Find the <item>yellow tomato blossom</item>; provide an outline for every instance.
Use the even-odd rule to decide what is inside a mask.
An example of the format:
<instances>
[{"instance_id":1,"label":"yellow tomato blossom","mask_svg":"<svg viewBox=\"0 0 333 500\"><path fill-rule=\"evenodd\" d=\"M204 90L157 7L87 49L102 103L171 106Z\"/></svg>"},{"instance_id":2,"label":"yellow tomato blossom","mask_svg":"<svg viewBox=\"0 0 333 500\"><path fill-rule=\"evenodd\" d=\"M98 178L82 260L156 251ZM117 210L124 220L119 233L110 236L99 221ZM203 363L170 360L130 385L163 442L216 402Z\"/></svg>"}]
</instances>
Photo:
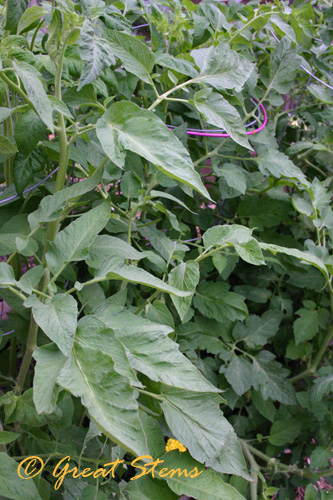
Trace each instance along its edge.
<instances>
[{"instance_id":1,"label":"yellow tomato blossom","mask_svg":"<svg viewBox=\"0 0 333 500\"><path fill-rule=\"evenodd\" d=\"M165 450L167 452L178 449L180 452L184 452L187 451L187 450L184 445L177 440L172 438L169 438L166 444Z\"/></svg>"}]
</instances>

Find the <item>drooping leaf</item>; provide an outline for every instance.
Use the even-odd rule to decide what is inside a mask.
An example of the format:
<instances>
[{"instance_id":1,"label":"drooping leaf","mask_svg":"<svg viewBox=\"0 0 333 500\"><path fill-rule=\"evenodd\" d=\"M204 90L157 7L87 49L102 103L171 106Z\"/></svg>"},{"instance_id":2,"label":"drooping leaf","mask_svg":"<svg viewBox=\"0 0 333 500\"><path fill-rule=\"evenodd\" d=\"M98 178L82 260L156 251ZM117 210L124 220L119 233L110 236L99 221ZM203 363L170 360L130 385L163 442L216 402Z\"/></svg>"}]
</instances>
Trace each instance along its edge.
<instances>
[{"instance_id":1,"label":"drooping leaf","mask_svg":"<svg viewBox=\"0 0 333 500\"><path fill-rule=\"evenodd\" d=\"M155 59L153 54L145 44L132 35L118 31L105 30L104 34L109 43L113 54L117 56L121 61L126 70L132 73L145 82L149 83L150 79L149 78L154 66Z\"/></svg>"},{"instance_id":2,"label":"drooping leaf","mask_svg":"<svg viewBox=\"0 0 333 500\"><path fill-rule=\"evenodd\" d=\"M123 240L109 235L104 235L100 236L97 236L89 248L89 256L86 260L89 266L94 267L99 267L100 263L106 258L116 256L121 257L124 262L126 259L139 260L145 257L144 252L140 252Z\"/></svg>"},{"instance_id":3,"label":"drooping leaf","mask_svg":"<svg viewBox=\"0 0 333 500\"><path fill-rule=\"evenodd\" d=\"M161 393L165 401L161 403L166 421L175 436L189 451L195 459L219 472L238 475L248 478L245 462L237 437L231 425L223 415L218 405L223 401L217 394L189 393L178 389L163 387Z\"/></svg>"},{"instance_id":4,"label":"drooping leaf","mask_svg":"<svg viewBox=\"0 0 333 500\"><path fill-rule=\"evenodd\" d=\"M293 179L301 183L305 187L309 188L309 183L300 168L294 165L293 163L285 154L278 151L267 150L260 154L256 160L258 162L259 168L262 173L266 175L272 175L277 178L285 177L288 178Z\"/></svg>"},{"instance_id":5,"label":"drooping leaf","mask_svg":"<svg viewBox=\"0 0 333 500\"><path fill-rule=\"evenodd\" d=\"M47 344L35 350L33 356L36 362L33 391L33 400L38 414L51 413L54 411L56 405L59 388L56 384L56 380L62 369L67 359L65 355L59 350L55 344Z\"/></svg>"},{"instance_id":6,"label":"drooping leaf","mask_svg":"<svg viewBox=\"0 0 333 500\"><path fill-rule=\"evenodd\" d=\"M17 471L18 465L15 460L5 453L0 452L0 495L11 500L22 500L23 497L27 500L42 500L35 485L34 481L28 480L23 477L20 477ZM21 469L24 475L23 468Z\"/></svg>"},{"instance_id":7,"label":"drooping leaf","mask_svg":"<svg viewBox=\"0 0 333 500\"><path fill-rule=\"evenodd\" d=\"M83 344L77 340L74 344L70 357L56 380L59 385L69 391L76 397L80 397L82 403L87 409L90 416L105 435L125 449L138 456L149 454L147 443L147 437L143 430L138 411L138 406L133 392L126 378L115 371L112 358L99 350Z\"/></svg>"},{"instance_id":8,"label":"drooping leaf","mask_svg":"<svg viewBox=\"0 0 333 500\"><path fill-rule=\"evenodd\" d=\"M310 340L318 333L319 329L319 322L318 311L305 308L297 310L296 314L300 317L294 322L293 327L295 338L295 345L297 345L301 342L306 342L304 341Z\"/></svg>"},{"instance_id":9,"label":"drooping leaf","mask_svg":"<svg viewBox=\"0 0 333 500\"><path fill-rule=\"evenodd\" d=\"M13 62L14 69L19 77L22 81L26 92L41 119L47 126L52 133L54 132L54 128L52 116L52 106L49 100L42 84L39 78L41 77L40 73L32 66L24 62Z\"/></svg>"},{"instance_id":10,"label":"drooping leaf","mask_svg":"<svg viewBox=\"0 0 333 500\"><path fill-rule=\"evenodd\" d=\"M203 114L207 122L225 130L230 135L233 140L247 149L252 150L247 138L245 129L238 111L225 99L220 95L216 93L211 93L206 100L202 100L200 99L196 100L196 94L194 97L194 103L199 112Z\"/></svg>"},{"instance_id":11,"label":"drooping leaf","mask_svg":"<svg viewBox=\"0 0 333 500\"><path fill-rule=\"evenodd\" d=\"M28 6L29 0L8 0L7 2L5 26L4 30L8 30L12 33L16 33L18 22Z\"/></svg>"},{"instance_id":12,"label":"drooping leaf","mask_svg":"<svg viewBox=\"0 0 333 500\"><path fill-rule=\"evenodd\" d=\"M43 197L37 210L29 214L28 219L32 231L42 222L49 222L57 219L61 214L66 206L67 201L77 198L93 189L98 184L102 178L102 170L100 172L91 176L84 180L55 193L55 194Z\"/></svg>"},{"instance_id":13,"label":"drooping leaf","mask_svg":"<svg viewBox=\"0 0 333 500\"><path fill-rule=\"evenodd\" d=\"M108 42L103 38L96 35L93 26L89 20L85 20L81 30L79 41L80 55L81 57L86 63L81 75L78 88L79 92L83 86L88 84L94 82L103 70L109 67L113 64L115 64L115 60Z\"/></svg>"},{"instance_id":14,"label":"drooping leaf","mask_svg":"<svg viewBox=\"0 0 333 500\"><path fill-rule=\"evenodd\" d=\"M28 31L28 28L39 20L43 15L48 14L48 11L42 7L36 6L38 5L33 5L28 9L24 12L19 21L17 28L17 33L20 34L24 32Z\"/></svg>"},{"instance_id":15,"label":"drooping leaf","mask_svg":"<svg viewBox=\"0 0 333 500\"><path fill-rule=\"evenodd\" d=\"M171 489L179 495L188 495L199 500L244 500L244 498L238 490L229 484L223 481L221 477L217 475L211 470L205 470L203 466L195 460L187 453L181 453L177 451L172 451L161 457L165 461L156 469L160 471L165 468L171 471L178 471L174 474L168 474L165 479ZM187 473L180 474L184 469Z\"/></svg>"},{"instance_id":16,"label":"drooping leaf","mask_svg":"<svg viewBox=\"0 0 333 500\"><path fill-rule=\"evenodd\" d=\"M16 143L21 153L26 157L34 150L37 145L39 141L43 140L43 136L47 128L45 124L37 114L33 110L29 109L29 110L21 114L18 119L15 128L15 135L14 135ZM27 130L30 132L27 135Z\"/></svg>"},{"instance_id":17,"label":"drooping leaf","mask_svg":"<svg viewBox=\"0 0 333 500\"><path fill-rule=\"evenodd\" d=\"M44 332L58 347L67 357L72 349L77 323L77 302L71 295L61 294L57 294L50 299L46 299L44 304L35 295L31 295L23 304L27 307L32 307L32 313L36 322Z\"/></svg>"},{"instance_id":18,"label":"drooping leaf","mask_svg":"<svg viewBox=\"0 0 333 500\"><path fill-rule=\"evenodd\" d=\"M203 185L199 175L195 170L188 152L176 137L163 123L160 119L151 112L140 108L131 102L122 101L112 105L97 123L97 135L105 152L116 165L123 168L125 160L125 151L129 150L143 157L152 163L163 172L171 177L192 187L209 199L209 194Z\"/></svg>"},{"instance_id":19,"label":"drooping leaf","mask_svg":"<svg viewBox=\"0 0 333 500\"><path fill-rule=\"evenodd\" d=\"M105 201L77 219L64 229L58 233L54 241L50 243L50 247L46 255L47 262L51 270L54 274L64 267L68 262L82 260L88 256L88 248L93 240L97 235L105 226L109 219L110 209L110 205L109 201Z\"/></svg>"},{"instance_id":20,"label":"drooping leaf","mask_svg":"<svg viewBox=\"0 0 333 500\"><path fill-rule=\"evenodd\" d=\"M206 380L188 359L179 350L178 345L167 335L172 331L170 327L152 322L137 315L131 313L116 305L112 306L112 302L106 302L94 311L94 315L101 319L108 327L113 329L117 338L126 348L132 367L136 370L148 376L151 380L191 391L220 392L210 382ZM134 328L136 335L132 336Z\"/></svg>"},{"instance_id":21,"label":"drooping leaf","mask_svg":"<svg viewBox=\"0 0 333 500\"><path fill-rule=\"evenodd\" d=\"M186 263L184 262L173 268L169 275L169 283L176 288L181 290L188 291L192 291L193 293L192 295L184 298L180 298L174 295L171 295L171 299L179 314L181 320L183 320L191 304L193 295L200 278L199 266L197 262L193 261L187 261Z\"/></svg>"}]
</instances>

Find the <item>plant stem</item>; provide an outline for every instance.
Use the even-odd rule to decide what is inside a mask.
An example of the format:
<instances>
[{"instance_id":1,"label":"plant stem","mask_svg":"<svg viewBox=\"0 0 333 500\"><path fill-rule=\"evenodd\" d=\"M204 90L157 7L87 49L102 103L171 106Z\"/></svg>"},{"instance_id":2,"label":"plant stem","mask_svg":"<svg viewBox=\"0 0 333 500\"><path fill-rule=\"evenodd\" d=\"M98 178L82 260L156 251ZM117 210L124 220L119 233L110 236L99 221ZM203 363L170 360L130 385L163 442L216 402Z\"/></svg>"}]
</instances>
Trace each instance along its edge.
<instances>
[{"instance_id":1,"label":"plant stem","mask_svg":"<svg viewBox=\"0 0 333 500\"><path fill-rule=\"evenodd\" d=\"M250 485L250 490L251 500L257 500L258 496L258 472L260 469L251 452L249 446L245 441L240 439L240 443L244 454L245 456L248 460L251 468L250 470L250 474L252 479L252 483Z\"/></svg>"},{"instance_id":2,"label":"plant stem","mask_svg":"<svg viewBox=\"0 0 333 500\"><path fill-rule=\"evenodd\" d=\"M38 114L38 113L35 107L32 102L21 88L9 79L3 71L0 71L0 77L7 83L9 87L22 97L25 102Z\"/></svg>"},{"instance_id":3,"label":"plant stem","mask_svg":"<svg viewBox=\"0 0 333 500\"><path fill-rule=\"evenodd\" d=\"M38 326L33 317L32 311L31 313L31 318L29 331L25 354L24 355L17 380L17 385L15 390L19 393L22 392L27 373L30 366L31 361L32 357L34 351L37 346L37 336Z\"/></svg>"},{"instance_id":4,"label":"plant stem","mask_svg":"<svg viewBox=\"0 0 333 500\"><path fill-rule=\"evenodd\" d=\"M158 296L161 292L160 290L156 290L143 304L141 304L135 313L136 315L140 313L145 307L148 304Z\"/></svg>"}]
</instances>

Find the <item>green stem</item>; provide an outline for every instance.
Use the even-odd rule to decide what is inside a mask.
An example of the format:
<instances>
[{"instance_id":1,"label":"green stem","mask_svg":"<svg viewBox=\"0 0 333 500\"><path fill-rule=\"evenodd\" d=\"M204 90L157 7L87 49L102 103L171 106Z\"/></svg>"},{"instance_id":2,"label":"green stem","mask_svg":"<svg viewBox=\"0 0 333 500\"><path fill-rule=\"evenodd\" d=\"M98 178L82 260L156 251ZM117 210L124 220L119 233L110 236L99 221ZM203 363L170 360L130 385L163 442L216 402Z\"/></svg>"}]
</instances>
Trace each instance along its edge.
<instances>
[{"instance_id":1,"label":"green stem","mask_svg":"<svg viewBox=\"0 0 333 500\"><path fill-rule=\"evenodd\" d=\"M9 79L3 71L0 71L0 77L7 83L10 88L23 98L24 101L38 114L38 113L35 107L32 102L21 88Z\"/></svg>"},{"instance_id":2,"label":"green stem","mask_svg":"<svg viewBox=\"0 0 333 500\"><path fill-rule=\"evenodd\" d=\"M258 472L260 469L251 452L249 446L245 441L240 439L240 443L244 454L248 461L249 461L250 467L250 474L252 479L252 483L250 485L250 490L251 500L257 500L258 496Z\"/></svg>"},{"instance_id":3,"label":"green stem","mask_svg":"<svg viewBox=\"0 0 333 500\"><path fill-rule=\"evenodd\" d=\"M145 307L145 306L157 297L161 292L160 290L157 290L140 306L139 307L135 313L136 315L140 313Z\"/></svg>"},{"instance_id":4,"label":"green stem","mask_svg":"<svg viewBox=\"0 0 333 500\"><path fill-rule=\"evenodd\" d=\"M31 311L31 318L29 331L25 354L24 355L17 380L16 392L20 393L22 392L27 373L30 366L33 353L37 346L37 336L38 326L33 317L33 316Z\"/></svg>"},{"instance_id":5,"label":"green stem","mask_svg":"<svg viewBox=\"0 0 333 500\"><path fill-rule=\"evenodd\" d=\"M11 184L13 183L13 176L12 169L13 161L13 157L9 158L7 158L4 162L4 174L7 187ZM10 116L5 120L4 125L4 130L6 138L13 137L14 133L13 130L12 117ZM5 93L5 103L6 107L10 108L10 101L9 96L8 87L6 84Z\"/></svg>"},{"instance_id":6,"label":"green stem","mask_svg":"<svg viewBox=\"0 0 333 500\"><path fill-rule=\"evenodd\" d=\"M0 452L2 452L6 453L6 445L4 444L0 444ZM3 430L3 428L0 420L0 432L4 431Z\"/></svg>"},{"instance_id":7,"label":"green stem","mask_svg":"<svg viewBox=\"0 0 333 500\"><path fill-rule=\"evenodd\" d=\"M165 401L165 397L164 399L162 396L152 393L149 392L142 389L137 389L138 391L139 392L146 395L151 397L160 401Z\"/></svg>"},{"instance_id":8,"label":"green stem","mask_svg":"<svg viewBox=\"0 0 333 500\"><path fill-rule=\"evenodd\" d=\"M264 14L260 14L259 16L255 16L241 28L234 33L233 36L229 39L229 43L233 41L236 37L246 29L255 21L259 19L275 13L277 12L268 12Z\"/></svg>"},{"instance_id":9,"label":"green stem","mask_svg":"<svg viewBox=\"0 0 333 500\"><path fill-rule=\"evenodd\" d=\"M207 250L206 250L195 259L196 262L199 262L204 259L217 252L222 250L227 247L231 245L227 244L226 245L220 246L212 250L207 253Z\"/></svg>"}]
</instances>

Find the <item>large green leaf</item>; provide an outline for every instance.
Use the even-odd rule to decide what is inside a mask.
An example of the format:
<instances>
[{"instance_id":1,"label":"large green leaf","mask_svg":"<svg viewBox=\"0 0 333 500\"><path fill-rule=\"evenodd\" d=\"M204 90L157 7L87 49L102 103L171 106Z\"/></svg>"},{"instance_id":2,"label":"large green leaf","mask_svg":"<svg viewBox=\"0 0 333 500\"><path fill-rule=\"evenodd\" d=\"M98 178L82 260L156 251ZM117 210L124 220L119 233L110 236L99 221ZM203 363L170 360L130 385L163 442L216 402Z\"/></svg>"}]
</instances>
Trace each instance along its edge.
<instances>
[{"instance_id":1,"label":"large green leaf","mask_svg":"<svg viewBox=\"0 0 333 500\"><path fill-rule=\"evenodd\" d=\"M261 351L253 360L253 385L256 390L260 390L260 391L265 401L270 398L274 401L278 401L283 404L288 405L292 405L296 404L295 390L290 381L284 379L289 374L289 371L282 367L281 364L275 361L275 356L271 353L267 351Z\"/></svg>"},{"instance_id":2,"label":"large green leaf","mask_svg":"<svg viewBox=\"0 0 333 500\"><path fill-rule=\"evenodd\" d=\"M31 295L23 304L27 307L32 307L32 313L37 324L51 340L55 342L59 349L68 357L73 344L77 323L77 302L71 295L61 294L57 294L50 299L46 299L44 304L35 295Z\"/></svg>"},{"instance_id":3,"label":"large green leaf","mask_svg":"<svg viewBox=\"0 0 333 500\"><path fill-rule=\"evenodd\" d=\"M296 50L291 48L291 42L285 36L278 45L271 57L270 74L266 75L267 71L268 65L263 67L261 74L262 79L269 89L274 89L278 92L283 94L288 92L292 86L301 62L301 58L297 55Z\"/></svg>"},{"instance_id":4,"label":"large green leaf","mask_svg":"<svg viewBox=\"0 0 333 500\"><path fill-rule=\"evenodd\" d=\"M198 500L245 500L243 496L238 490L229 484L224 482L222 478L210 470L205 470L203 466L195 460L187 453L181 453L173 450L160 458L165 461L156 469L160 471L165 468L171 471L180 469L180 471L166 476L165 479L172 490L179 495L188 495ZM184 469L187 473L180 474ZM197 472L201 473L196 476ZM193 471L193 474L188 474Z\"/></svg>"},{"instance_id":5,"label":"large green leaf","mask_svg":"<svg viewBox=\"0 0 333 500\"><path fill-rule=\"evenodd\" d=\"M59 350L55 344L47 344L35 350L33 356L36 361L33 390L33 400L38 414L51 413L54 411L56 405L59 388L56 384L56 380L62 369L67 359L65 355Z\"/></svg>"},{"instance_id":6,"label":"large green leaf","mask_svg":"<svg viewBox=\"0 0 333 500\"><path fill-rule=\"evenodd\" d=\"M38 5L33 5L28 9L24 12L19 21L17 28L17 33L19 34L28 30L29 27L33 28L34 23L40 19L43 15L48 14L48 11L42 7L36 6Z\"/></svg>"},{"instance_id":7,"label":"large green leaf","mask_svg":"<svg viewBox=\"0 0 333 500\"><path fill-rule=\"evenodd\" d=\"M109 201L103 201L102 203L77 219L64 229L58 233L54 241L50 243L50 247L46 255L47 262L51 270L54 274L60 270L68 263L72 261L84 260L88 254L88 248L96 236L105 226L109 219L110 209L110 205Z\"/></svg>"},{"instance_id":8,"label":"large green leaf","mask_svg":"<svg viewBox=\"0 0 333 500\"><path fill-rule=\"evenodd\" d=\"M218 90L233 89L240 91L246 81L249 77L254 68L254 64L247 59L231 49L227 44L222 42L216 47L213 46L192 51L191 55L200 71L199 75L192 80L197 83L209 84Z\"/></svg>"},{"instance_id":9,"label":"large green leaf","mask_svg":"<svg viewBox=\"0 0 333 500\"><path fill-rule=\"evenodd\" d=\"M80 397L82 403L87 409L91 417L103 432L107 436L113 441L132 453L139 456L149 454L147 438L139 418L138 407L134 394L127 379L115 371L113 359L99 350L83 343L79 339L75 341L70 357L56 380L59 385L69 391L76 397Z\"/></svg>"},{"instance_id":10,"label":"large green leaf","mask_svg":"<svg viewBox=\"0 0 333 500\"><path fill-rule=\"evenodd\" d=\"M161 53L155 56L156 60L156 64L157 64L175 71L184 75L191 76L189 77L194 78L197 76L197 72L194 67L192 62L186 60L179 57L175 57L169 54L165 53Z\"/></svg>"},{"instance_id":11,"label":"large green leaf","mask_svg":"<svg viewBox=\"0 0 333 500\"><path fill-rule=\"evenodd\" d=\"M132 73L145 82L150 83L150 74L154 68L155 59L153 54L146 45L132 35L118 31L105 30L104 33L105 37L108 41L112 51L121 61L125 69L131 73Z\"/></svg>"},{"instance_id":12,"label":"large green leaf","mask_svg":"<svg viewBox=\"0 0 333 500\"><path fill-rule=\"evenodd\" d=\"M178 345L167 335L173 331L171 327L155 323L124 310L122 306L113 305L111 299L100 306L94 311L94 315L101 319L108 327L113 329L117 338L124 346L128 354L132 367L136 370L148 376L151 380L191 391L218 392L220 391L204 378L194 365L180 352Z\"/></svg>"},{"instance_id":13,"label":"large green leaf","mask_svg":"<svg viewBox=\"0 0 333 500\"><path fill-rule=\"evenodd\" d=\"M274 254L279 253L295 257L302 262L311 264L319 269L323 273L326 278L328 278L328 272L326 267L324 263L318 257L314 255L309 252L303 251L293 248L282 247L274 244L260 243L259 243L262 250L268 250Z\"/></svg>"},{"instance_id":14,"label":"large green leaf","mask_svg":"<svg viewBox=\"0 0 333 500\"><path fill-rule=\"evenodd\" d=\"M137 284L141 284L181 297L186 297L191 296L191 292L176 288L166 283L145 270L134 265L124 263L124 257L118 255L114 255L106 258L101 262L95 278L99 279L122 280Z\"/></svg>"},{"instance_id":15,"label":"large green leaf","mask_svg":"<svg viewBox=\"0 0 333 500\"><path fill-rule=\"evenodd\" d=\"M7 0L6 5L7 3L6 14L5 27L4 29L8 30L12 33L16 33L18 23L21 17L29 4L29 0Z\"/></svg>"},{"instance_id":16,"label":"large green leaf","mask_svg":"<svg viewBox=\"0 0 333 500\"><path fill-rule=\"evenodd\" d=\"M5 453L0 453L0 495L2 498L14 500L22 500L23 498L26 500L42 500L35 485L34 481L22 478L18 474L18 463L12 458ZM24 471L23 467L21 470L21 475Z\"/></svg>"},{"instance_id":17,"label":"large green leaf","mask_svg":"<svg viewBox=\"0 0 333 500\"><path fill-rule=\"evenodd\" d=\"M295 338L295 345L297 345L301 342L306 342L304 341L310 340L318 333L319 329L319 318L318 311L306 308L302 308L295 313L300 317L294 322L293 327Z\"/></svg>"},{"instance_id":18,"label":"large green leaf","mask_svg":"<svg viewBox=\"0 0 333 500\"><path fill-rule=\"evenodd\" d=\"M319 377L315 379L314 384L315 384L311 391L311 396L315 402L320 400L326 395L333 393L333 370L332 366L327 366L319 369L317 373Z\"/></svg>"},{"instance_id":19,"label":"large green leaf","mask_svg":"<svg viewBox=\"0 0 333 500\"><path fill-rule=\"evenodd\" d=\"M234 107L229 104L229 102L220 95L216 93L211 93L206 100L198 99L194 95L194 103L199 112L203 114L207 122L225 130L231 137L234 141L248 149L252 150L247 138L245 129L238 111Z\"/></svg>"},{"instance_id":20,"label":"large green leaf","mask_svg":"<svg viewBox=\"0 0 333 500\"><path fill-rule=\"evenodd\" d=\"M244 320L248 315L248 310L246 305L244 302L245 298L237 293L231 292L228 291L229 286L221 282L212 282L204 281L200 283L193 300L195 306L200 312L202 314L208 318L211 318L221 322L225 320L226 318L232 321L239 320Z\"/></svg>"},{"instance_id":21,"label":"large green leaf","mask_svg":"<svg viewBox=\"0 0 333 500\"><path fill-rule=\"evenodd\" d=\"M115 256L122 257L122 260L128 259L135 260L139 260L145 257L145 253L137 251L136 249L122 239L113 236L107 235L100 235L102 236L97 236L89 248L89 256L86 260L89 266L94 267L94 268L99 267L100 263L106 258Z\"/></svg>"},{"instance_id":22,"label":"large green leaf","mask_svg":"<svg viewBox=\"0 0 333 500\"><path fill-rule=\"evenodd\" d=\"M171 295L172 302L176 308L181 320L183 320L191 304L193 295L200 278L199 265L196 261L189 261L180 264L174 268L172 270L169 274L169 283L176 288L181 290L194 292L193 294L187 297L183 298L178 297L174 295Z\"/></svg>"},{"instance_id":23,"label":"large green leaf","mask_svg":"<svg viewBox=\"0 0 333 500\"><path fill-rule=\"evenodd\" d=\"M231 225L220 225L212 227L205 232L203 236L203 240L205 248L207 249L216 245L219 246L223 246L227 244L235 245L236 244L242 245L251 241L253 229L248 228L237 224Z\"/></svg>"},{"instance_id":24,"label":"large green leaf","mask_svg":"<svg viewBox=\"0 0 333 500\"><path fill-rule=\"evenodd\" d=\"M81 30L79 41L80 55L81 57L86 63L81 75L78 88L79 91L84 85L94 82L104 69L108 68L113 64L115 64L115 60L108 42L103 38L96 35L93 26L89 20L85 20Z\"/></svg>"},{"instance_id":25,"label":"large green leaf","mask_svg":"<svg viewBox=\"0 0 333 500\"><path fill-rule=\"evenodd\" d=\"M175 135L168 129L160 119L151 112L140 108L132 102L122 101L112 105L97 123L97 135L105 152L116 165L122 168L125 162L126 150L136 153L152 163L163 172L171 177L192 187L209 199L209 195L201 180L199 175L195 170L190 155Z\"/></svg>"},{"instance_id":26,"label":"large green leaf","mask_svg":"<svg viewBox=\"0 0 333 500\"><path fill-rule=\"evenodd\" d=\"M41 75L34 67L24 62L13 62L14 69L19 77L22 81L26 92L28 96L42 120L53 134L54 128L52 116L53 109L42 84L40 80Z\"/></svg>"},{"instance_id":27,"label":"large green leaf","mask_svg":"<svg viewBox=\"0 0 333 500\"><path fill-rule=\"evenodd\" d=\"M31 229L34 230L41 222L49 222L57 219L61 214L65 208L68 201L77 198L90 191L101 181L103 173L102 170L96 174L94 174L84 180L66 188L51 195L45 196L43 197L37 210L29 214L28 219Z\"/></svg>"},{"instance_id":28,"label":"large green leaf","mask_svg":"<svg viewBox=\"0 0 333 500\"><path fill-rule=\"evenodd\" d=\"M13 269L10 265L4 262L0 262L0 288L4 288L8 286L15 286L16 282Z\"/></svg>"},{"instance_id":29,"label":"large green leaf","mask_svg":"<svg viewBox=\"0 0 333 500\"><path fill-rule=\"evenodd\" d=\"M237 437L231 425L224 416L219 407L223 400L217 394L194 393L168 387L162 387L161 394L164 400L161 404L167 424L177 439L186 446L191 454L195 459L219 472L238 475L248 478L246 466Z\"/></svg>"},{"instance_id":30,"label":"large green leaf","mask_svg":"<svg viewBox=\"0 0 333 500\"><path fill-rule=\"evenodd\" d=\"M15 128L15 132L14 136L18 147L21 153L26 157L34 150L37 145L39 141L43 140L43 136L46 129L46 125L36 113L31 109L21 114L18 119ZM27 134L27 130L29 130L29 134Z\"/></svg>"}]
</instances>

